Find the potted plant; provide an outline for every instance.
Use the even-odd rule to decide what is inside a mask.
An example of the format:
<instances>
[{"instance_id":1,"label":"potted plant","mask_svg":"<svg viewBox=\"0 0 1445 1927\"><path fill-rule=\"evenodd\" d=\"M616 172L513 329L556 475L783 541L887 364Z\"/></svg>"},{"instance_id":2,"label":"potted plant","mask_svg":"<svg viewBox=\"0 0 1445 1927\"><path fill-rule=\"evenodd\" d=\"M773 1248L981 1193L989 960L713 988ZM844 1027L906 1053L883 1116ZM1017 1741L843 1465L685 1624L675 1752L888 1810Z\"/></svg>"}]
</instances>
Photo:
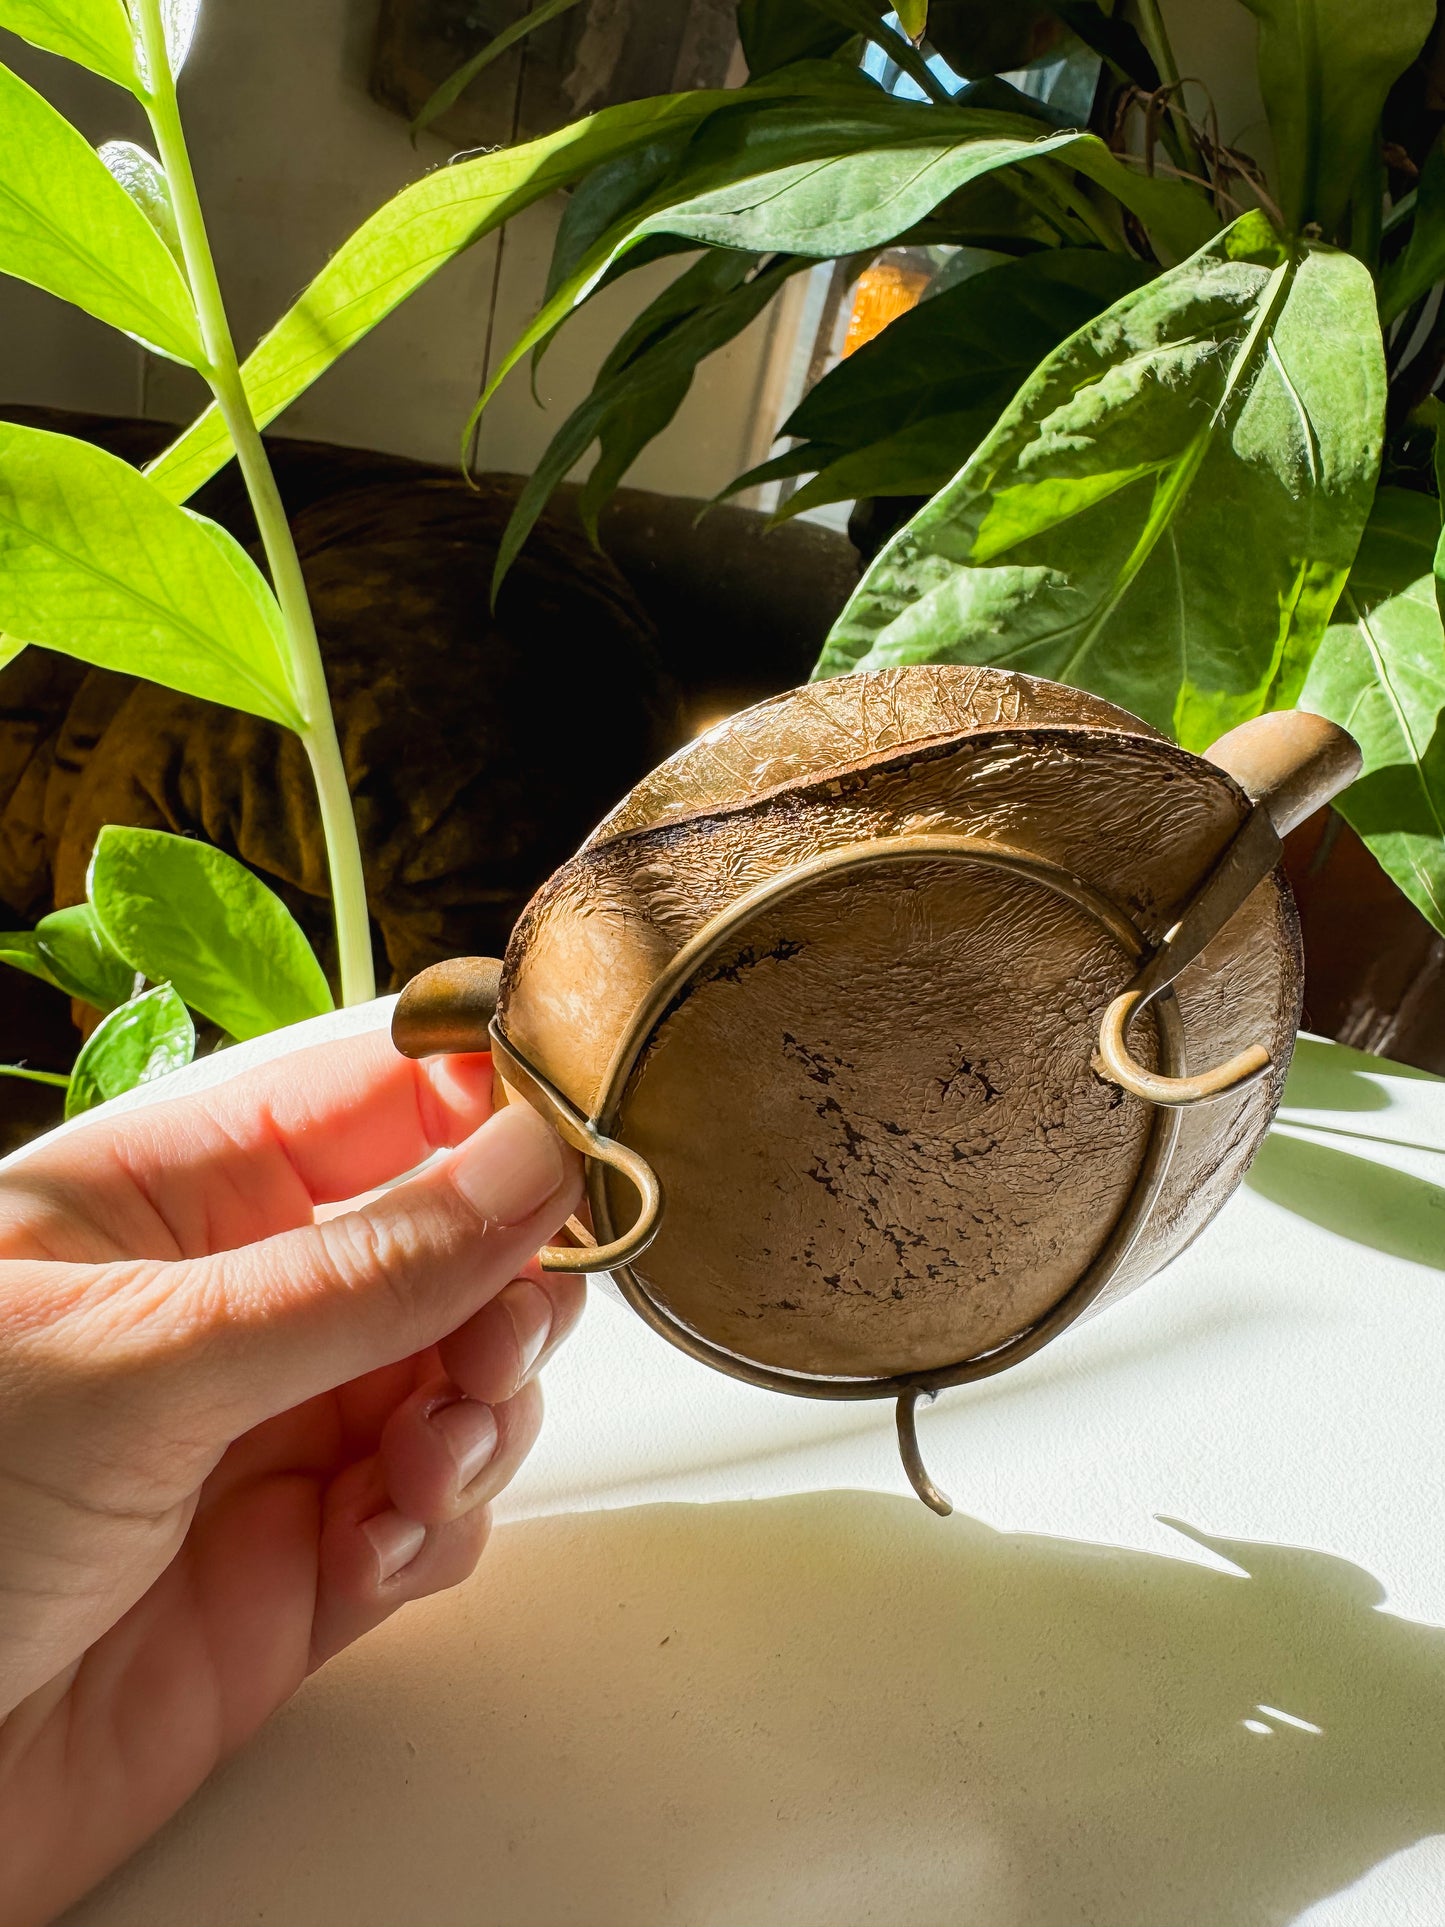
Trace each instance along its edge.
<instances>
[{"instance_id":1,"label":"potted plant","mask_svg":"<svg viewBox=\"0 0 1445 1927\"><path fill-rule=\"evenodd\" d=\"M0 69L0 173L12 212L0 237L0 265L202 372L216 399L143 474L85 445L20 427L0 429L0 622L8 651L42 645L274 718L307 745L331 862L343 999L372 994L361 860L304 589L258 433L338 357L450 259L541 197L570 189L543 309L510 349L490 390L601 287L662 256L688 264L627 329L524 490L497 565L503 576L556 481L596 445L581 507L589 526L639 451L674 415L699 361L748 325L791 278L822 259L860 263L895 244L984 250L987 267L955 279L817 385L784 431L796 444L752 476L814 474L790 507L838 494L928 498L876 556L829 638L817 673L906 661L1000 662L1079 683L1195 747L1248 716L1300 700L1349 725L1366 750L1366 775L1340 806L1400 888L1445 931L1445 775L1437 720L1445 701L1445 646L1433 587L1440 514L1432 451L1445 332L1436 314L1445 254L1445 170L1428 61L1434 0L1348 1L1344 26L1298 58L1311 0L1258 0L1260 77L1278 160L1270 175L1222 145L1179 79L1154 0L1122 13L1083 0L997 12L963 0L913 1L896 19L871 0L739 0L747 84L614 105L531 143L460 159L406 188L355 232L244 361L234 352L187 155L177 92L197 0L0 0L0 23L133 93L150 119L156 151L110 142L98 153L32 88ZM216 852L118 828L100 840L88 904L5 941L8 957L115 1015L92 1039L74 1105L185 1058L192 1047L187 1006L233 1036L324 1007L332 993L284 910ZM1000 79L1068 29L1102 63L1094 132ZM237 456L263 536L267 573L183 502ZM903 99L858 64L870 43L914 81Z\"/></svg>"}]
</instances>

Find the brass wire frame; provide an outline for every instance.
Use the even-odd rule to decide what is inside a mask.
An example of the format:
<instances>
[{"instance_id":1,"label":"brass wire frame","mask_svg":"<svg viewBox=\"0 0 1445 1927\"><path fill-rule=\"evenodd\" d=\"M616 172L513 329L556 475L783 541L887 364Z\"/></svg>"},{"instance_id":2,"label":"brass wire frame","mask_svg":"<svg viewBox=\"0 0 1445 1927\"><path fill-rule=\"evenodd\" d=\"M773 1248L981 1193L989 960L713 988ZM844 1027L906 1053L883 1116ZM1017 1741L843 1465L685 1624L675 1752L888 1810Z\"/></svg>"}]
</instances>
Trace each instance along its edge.
<instances>
[{"instance_id":1,"label":"brass wire frame","mask_svg":"<svg viewBox=\"0 0 1445 1927\"><path fill-rule=\"evenodd\" d=\"M664 1201L661 1186L645 1160L611 1135L633 1072L656 1030L694 977L759 910L779 905L819 881L903 860L978 863L1027 877L1086 911L1137 961L1150 953L1149 941L1121 907L1081 879L1024 851L963 835L932 833L881 839L828 851L782 873L735 900L683 946L638 1008L611 1059L593 1117L588 1120L516 1050L496 1018L490 1027L495 1058L504 1080L551 1112L563 1134L586 1158L586 1183L597 1244L544 1249L543 1269L611 1273L624 1299L646 1324L687 1356L752 1385L796 1396L846 1400L895 1398L901 1459L914 1490L935 1512L946 1513L952 1506L926 1473L917 1444L914 1409L920 1397L996 1374L1038 1351L1080 1316L1119 1270L1150 1214L1169 1168L1179 1129L1178 1109L1151 1104L1149 1131L1134 1184L1093 1261L1046 1315L1004 1343L946 1366L874 1378L829 1377L764 1366L712 1344L672 1315L651 1296L632 1266L658 1230ZM1171 986L1163 986L1152 997L1165 1076L1186 1077L1182 1021ZM640 1193L639 1216L627 1233L617 1233L605 1180L608 1167L620 1171Z\"/></svg>"}]
</instances>

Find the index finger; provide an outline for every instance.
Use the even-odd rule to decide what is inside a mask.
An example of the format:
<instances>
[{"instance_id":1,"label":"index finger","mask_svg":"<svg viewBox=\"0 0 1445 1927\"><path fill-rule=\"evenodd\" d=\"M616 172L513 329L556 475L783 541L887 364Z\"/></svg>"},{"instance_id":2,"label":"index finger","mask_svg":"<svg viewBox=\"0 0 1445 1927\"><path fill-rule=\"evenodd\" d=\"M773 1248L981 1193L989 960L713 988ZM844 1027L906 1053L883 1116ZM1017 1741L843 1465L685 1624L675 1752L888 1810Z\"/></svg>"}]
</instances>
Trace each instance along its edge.
<instances>
[{"instance_id":1,"label":"index finger","mask_svg":"<svg viewBox=\"0 0 1445 1927\"><path fill-rule=\"evenodd\" d=\"M228 1249L308 1223L317 1205L355 1197L414 1168L436 1150L461 1143L492 1111L492 1062L486 1054L414 1061L398 1054L384 1031L322 1043L266 1063L202 1092L154 1103L67 1134L0 1176L0 1241L4 1255L100 1262L117 1255L174 1259Z\"/></svg>"}]
</instances>

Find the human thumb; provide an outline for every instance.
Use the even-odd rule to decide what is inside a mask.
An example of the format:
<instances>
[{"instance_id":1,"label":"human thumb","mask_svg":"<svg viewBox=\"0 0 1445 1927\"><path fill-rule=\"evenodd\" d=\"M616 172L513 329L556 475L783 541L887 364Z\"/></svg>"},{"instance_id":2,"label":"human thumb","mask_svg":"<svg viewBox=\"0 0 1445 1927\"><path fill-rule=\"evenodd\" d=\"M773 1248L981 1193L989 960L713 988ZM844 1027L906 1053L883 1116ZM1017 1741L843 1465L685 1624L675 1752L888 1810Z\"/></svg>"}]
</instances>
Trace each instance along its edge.
<instances>
[{"instance_id":1,"label":"human thumb","mask_svg":"<svg viewBox=\"0 0 1445 1927\"><path fill-rule=\"evenodd\" d=\"M248 1246L171 1266L166 1300L176 1322L177 1345L165 1347L183 1363L185 1394L205 1399L207 1410L237 1432L292 1405L437 1343L503 1288L575 1211L582 1193L582 1162L534 1110L519 1102L502 1108L454 1152L357 1210Z\"/></svg>"}]
</instances>

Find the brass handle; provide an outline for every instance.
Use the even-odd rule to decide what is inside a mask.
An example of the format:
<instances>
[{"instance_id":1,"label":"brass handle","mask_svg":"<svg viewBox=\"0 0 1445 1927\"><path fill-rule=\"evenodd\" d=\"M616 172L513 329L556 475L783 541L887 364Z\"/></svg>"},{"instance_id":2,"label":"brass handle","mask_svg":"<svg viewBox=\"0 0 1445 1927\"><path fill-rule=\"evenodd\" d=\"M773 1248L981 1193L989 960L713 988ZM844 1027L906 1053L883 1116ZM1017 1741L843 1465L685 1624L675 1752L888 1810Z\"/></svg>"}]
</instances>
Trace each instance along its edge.
<instances>
[{"instance_id":1,"label":"brass handle","mask_svg":"<svg viewBox=\"0 0 1445 1927\"><path fill-rule=\"evenodd\" d=\"M661 1185L648 1162L626 1146L596 1130L549 1081L509 1045L495 1018L502 965L496 959L459 957L424 970L403 989L393 1014L392 1039L400 1053L415 1058L436 1054L491 1051L497 1072L508 1086L550 1120L564 1140L588 1158L621 1172L639 1193L639 1212L631 1230L607 1245L598 1246L582 1224L574 1218L567 1227L578 1241L574 1246L546 1246L539 1255L543 1270L573 1273L604 1272L631 1262L651 1243L659 1227L663 1205Z\"/></svg>"},{"instance_id":2,"label":"brass handle","mask_svg":"<svg viewBox=\"0 0 1445 1927\"><path fill-rule=\"evenodd\" d=\"M1106 1009L1101 1026L1095 1068L1120 1087L1144 1101L1165 1107L1180 1108L1230 1094L1257 1080L1270 1068L1271 1056L1263 1046L1253 1045L1210 1071L1191 1077L1174 1077L1150 1071L1137 1063L1127 1048L1127 1030L1147 999L1144 992L1132 986L1114 999Z\"/></svg>"},{"instance_id":3,"label":"brass handle","mask_svg":"<svg viewBox=\"0 0 1445 1927\"><path fill-rule=\"evenodd\" d=\"M1106 1007L1093 1066L1106 1078L1145 1102L1180 1108L1235 1093L1262 1076L1272 1063L1268 1050L1256 1043L1208 1072L1176 1078L1148 1071L1129 1054L1126 1035L1133 1018L1198 956L1282 858L1281 837L1356 778L1363 762L1359 748L1344 729L1305 711L1280 711L1252 719L1217 740L1205 757L1234 778L1254 805L1237 834L1131 983Z\"/></svg>"},{"instance_id":4,"label":"brass handle","mask_svg":"<svg viewBox=\"0 0 1445 1927\"><path fill-rule=\"evenodd\" d=\"M527 1061L507 1039L494 1017L490 1029L490 1042L495 1067L506 1085L550 1120L564 1140L588 1158L620 1172L639 1194L639 1214L628 1232L607 1244L598 1246L576 1220L569 1221L569 1229L580 1242L572 1246L544 1246L539 1256L543 1271L598 1274L630 1263L650 1245L659 1230L664 1200L660 1182L649 1163L629 1147L597 1130L542 1073Z\"/></svg>"},{"instance_id":5,"label":"brass handle","mask_svg":"<svg viewBox=\"0 0 1445 1927\"><path fill-rule=\"evenodd\" d=\"M489 1027L496 1011L503 963L495 958L465 957L446 960L422 971L404 986L393 1012L391 1030L393 1044L402 1055L417 1059L436 1054L482 1053L491 1049Z\"/></svg>"}]
</instances>

